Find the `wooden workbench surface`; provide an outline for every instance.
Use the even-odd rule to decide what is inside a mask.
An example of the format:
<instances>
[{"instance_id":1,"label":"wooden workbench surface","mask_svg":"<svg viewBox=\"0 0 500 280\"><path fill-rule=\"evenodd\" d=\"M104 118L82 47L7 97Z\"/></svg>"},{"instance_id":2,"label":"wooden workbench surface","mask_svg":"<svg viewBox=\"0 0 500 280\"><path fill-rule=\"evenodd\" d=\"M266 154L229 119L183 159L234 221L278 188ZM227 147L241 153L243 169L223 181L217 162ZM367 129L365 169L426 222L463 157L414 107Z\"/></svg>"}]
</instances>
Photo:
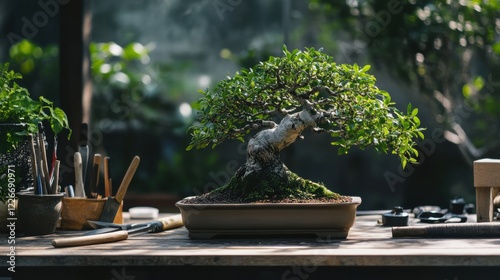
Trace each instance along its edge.
<instances>
[{"instance_id":1,"label":"wooden workbench surface","mask_svg":"<svg viewBox=\"0 0 500 280\"><path fill-rule=\"evenodd\" d=\"M79 232L57 232L48 236L16 237L16 263L17 267L55 266L59 267L70 266L182 266L186 265L201 266L495 266L500 267L500 239L442 239L420 238L393 238L391 228L376 224L382 215L357 215L355 224L351 229L347 239L341 240L311 237L283 237L231 238L204 240L190 240L187 231L184 227L159 233L151 233L131 236L126 240L111 243L67 248L54 248L51 244L51 239L80 234ZM8 247L7 242L2 242L0 261L4 267L6 263ZM420 224L417 219L410 218L410 224ZM475 215L470 215L468 222L475 222ZM7 240L7 234L1 234L0 239Z\"/></svg>"}]
</instances>

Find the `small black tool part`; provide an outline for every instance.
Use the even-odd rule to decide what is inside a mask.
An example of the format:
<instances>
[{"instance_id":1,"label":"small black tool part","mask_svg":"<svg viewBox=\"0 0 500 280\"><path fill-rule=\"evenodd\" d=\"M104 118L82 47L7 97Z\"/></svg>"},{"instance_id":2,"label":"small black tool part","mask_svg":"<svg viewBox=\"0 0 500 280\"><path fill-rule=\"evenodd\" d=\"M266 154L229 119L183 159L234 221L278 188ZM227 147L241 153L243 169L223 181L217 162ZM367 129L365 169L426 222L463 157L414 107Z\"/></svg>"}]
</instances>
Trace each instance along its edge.
<instances>
[{"instance_id":1,"label":"small black tool part","mask_svg":"<svg viewBox=\"0 0 500 280\"><path fill-rule=\"evenodd\" d=\"M465 202L465 201L463 198L457 197L450 201L450 206L449 211L453 214L461 215L464 214Z\"/></svg>"},{"instance_id":2,"label":"small black tool part","mask_svg":"<svg viewBox=\"0 0 500 280\"><path fill-rule=\"evenodd\" d=\"M408 213L404 212L402 207L400 206L395 206L391 212L385 213L382 216L382 221L384 226L406 226L408 225L409 215Z\"/></svg>"}]
</instances>

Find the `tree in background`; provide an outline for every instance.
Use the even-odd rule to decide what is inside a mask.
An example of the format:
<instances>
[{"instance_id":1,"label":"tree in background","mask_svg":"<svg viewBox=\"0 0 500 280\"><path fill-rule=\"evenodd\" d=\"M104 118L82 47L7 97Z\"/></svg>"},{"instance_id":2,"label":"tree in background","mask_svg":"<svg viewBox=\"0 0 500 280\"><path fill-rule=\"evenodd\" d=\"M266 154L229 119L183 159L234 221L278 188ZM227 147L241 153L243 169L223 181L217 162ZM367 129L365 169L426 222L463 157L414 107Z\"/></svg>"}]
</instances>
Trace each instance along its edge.
<instances>
[{"instance_id":1,"label":"tree in background","mask_svg":"<svg viewBox=\"0 0 500 280\"><path fill-rule=\"evenodd\" d=\"M432 101L436 121L443 126L445 138L459 147L468 163L480 157L500 156L500 141L498 137L500 129L500 3L496 1L465 0L457 1L440 0L436 1L382 1L360 0L334 4L326 0L312 0L309 7L313 11L332 21L343 23L342 28L350 33L355 40L350 48L339 48L345 54L352 56L365 49L373 61L397 77L416 87L418 91Z\"/></svg>"}]
</instances>

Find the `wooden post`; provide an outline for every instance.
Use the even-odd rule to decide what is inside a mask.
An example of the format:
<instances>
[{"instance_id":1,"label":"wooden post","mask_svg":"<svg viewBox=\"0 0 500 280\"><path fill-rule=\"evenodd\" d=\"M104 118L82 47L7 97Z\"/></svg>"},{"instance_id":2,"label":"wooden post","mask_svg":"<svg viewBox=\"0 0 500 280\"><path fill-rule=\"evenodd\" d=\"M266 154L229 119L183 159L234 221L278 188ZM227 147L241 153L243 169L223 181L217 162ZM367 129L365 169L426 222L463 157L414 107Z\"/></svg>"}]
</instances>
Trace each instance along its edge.
<instances>
[{"instance_id":1,"label":"wooden post","mask_svg":"<svg viewBox=\"0 0 500 280\"><path fill-rule=\"evenodd\" d=\"M60 6L60 93L61 107L66 113L68 117L69 125L72 130L71 138L68 141L67 135L63 135L59 138L58 157L61 158L61 185L74 185L74 173L73 158L74 152L78 151L78 144L80 133L80 127L83 121L88 123L89 116L91 92L90 65L89 47L91 31L91 21L90 0L71 0Z\"/></svg>"},{"instance_id":2,"label":"wooden post","mask_svg":"<svg viewBox=\"0 0 500 280\"><path fill-rule=\"evenodd\" d=\"M481 159L473 162L474 176L474 186L476 190L476 204L477 222L491 222L493 219L494 210L493 201L496 196L500 191L500 159Z\"/></svg>"}]
</instances>

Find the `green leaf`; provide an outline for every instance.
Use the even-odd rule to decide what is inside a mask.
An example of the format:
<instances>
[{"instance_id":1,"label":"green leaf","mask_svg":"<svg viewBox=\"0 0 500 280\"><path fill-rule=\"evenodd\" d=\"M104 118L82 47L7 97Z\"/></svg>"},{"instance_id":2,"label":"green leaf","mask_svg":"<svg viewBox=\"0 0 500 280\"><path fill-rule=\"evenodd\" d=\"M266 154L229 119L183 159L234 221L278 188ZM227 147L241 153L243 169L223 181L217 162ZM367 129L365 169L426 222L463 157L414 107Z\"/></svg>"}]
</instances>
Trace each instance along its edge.
<instances>
[{"instance_id":1,"label":"green leaf","mask_svg":"<svg viewBox=\"0 0 500 280\"><path fill-rule=\"evenodd\" d=\"M371 65L366 65L361 69L361 73L364 73L371 69Z\"/></svg>"},{"instance_id":2,"label":"green leaf","mask_svg":"<svg viewBox=\"0 0 500 280\"><path fill-rule=\"evenodd\" d=\"M417 131L418 136L422 139L424 139L424 135L421 131Z\"/></svg>"},{"instance_id":3,"label":"green leaf","mask_svg":"<svg viewBox=\"0 0 500 280\"><path fill-rule=\"evenodd\" d=\"M64 111L57 107L52 110L51 110L53 121L51 122L52 128L55 134L59 134L62 130L64 128L69 126L67 117Z\"/></svg>"},{"instance_id":4,"label":"green leaf","mask_svg":"<svg viewBox=\"0 0 500 280\"><path fill-rule=\"evenodd\" d=\"M288 51L288 50L285 44L283 44L282 48L282 52L286 54Z\"/></svg>"},{"instance_id":5,"label":"green leaf","mask_svg":"<svg viewBox=\"0 0 500 280\"><path fill-rule=\"evenodd\" d=\"M418 112L418 108L414 108L411 113L412 116L417 116Z\"/></svg>"},{"instance_id":6,"label":"green leaf","mask_svg":"<svg viewBox=\"0 0 500 280\"><path fill-rule=\"evenodd\" d=\"M46 104L51 105L53 104L51 101L46 98L42 96L40 96L39 99L41 102Z\"/></svg>"},{"instance_id":7,"label":"green leaf","mask_svg":"<svg viewBox=\"0 0 500 280\"><path fill-rule=\"evenodd\" d=\"M411 114L412 110L412 106L410 102L407 106L407 114Z\"/></svg>"},{"instance_id":8,"label":"green leaf","mask_svg":"<svg viewBox=\"0 0 500 280\"><path fill-rule=\"evenodd\" d=\"M417 127L420 126L421 122L420 124L420 119L415 115L413 118L413 120L414 122Z\"/></svg>"},{"instance_id":9,"label":"green leaf","mask_svg":"<svg viewBox=\"0 0 500 280\"><path fill-rule=\"evenodd\" d=\"M344 147L340 146L338 149L338 153L339 155L343 155L348 153L348 149Z\"/></svg>"}]
</instances>

